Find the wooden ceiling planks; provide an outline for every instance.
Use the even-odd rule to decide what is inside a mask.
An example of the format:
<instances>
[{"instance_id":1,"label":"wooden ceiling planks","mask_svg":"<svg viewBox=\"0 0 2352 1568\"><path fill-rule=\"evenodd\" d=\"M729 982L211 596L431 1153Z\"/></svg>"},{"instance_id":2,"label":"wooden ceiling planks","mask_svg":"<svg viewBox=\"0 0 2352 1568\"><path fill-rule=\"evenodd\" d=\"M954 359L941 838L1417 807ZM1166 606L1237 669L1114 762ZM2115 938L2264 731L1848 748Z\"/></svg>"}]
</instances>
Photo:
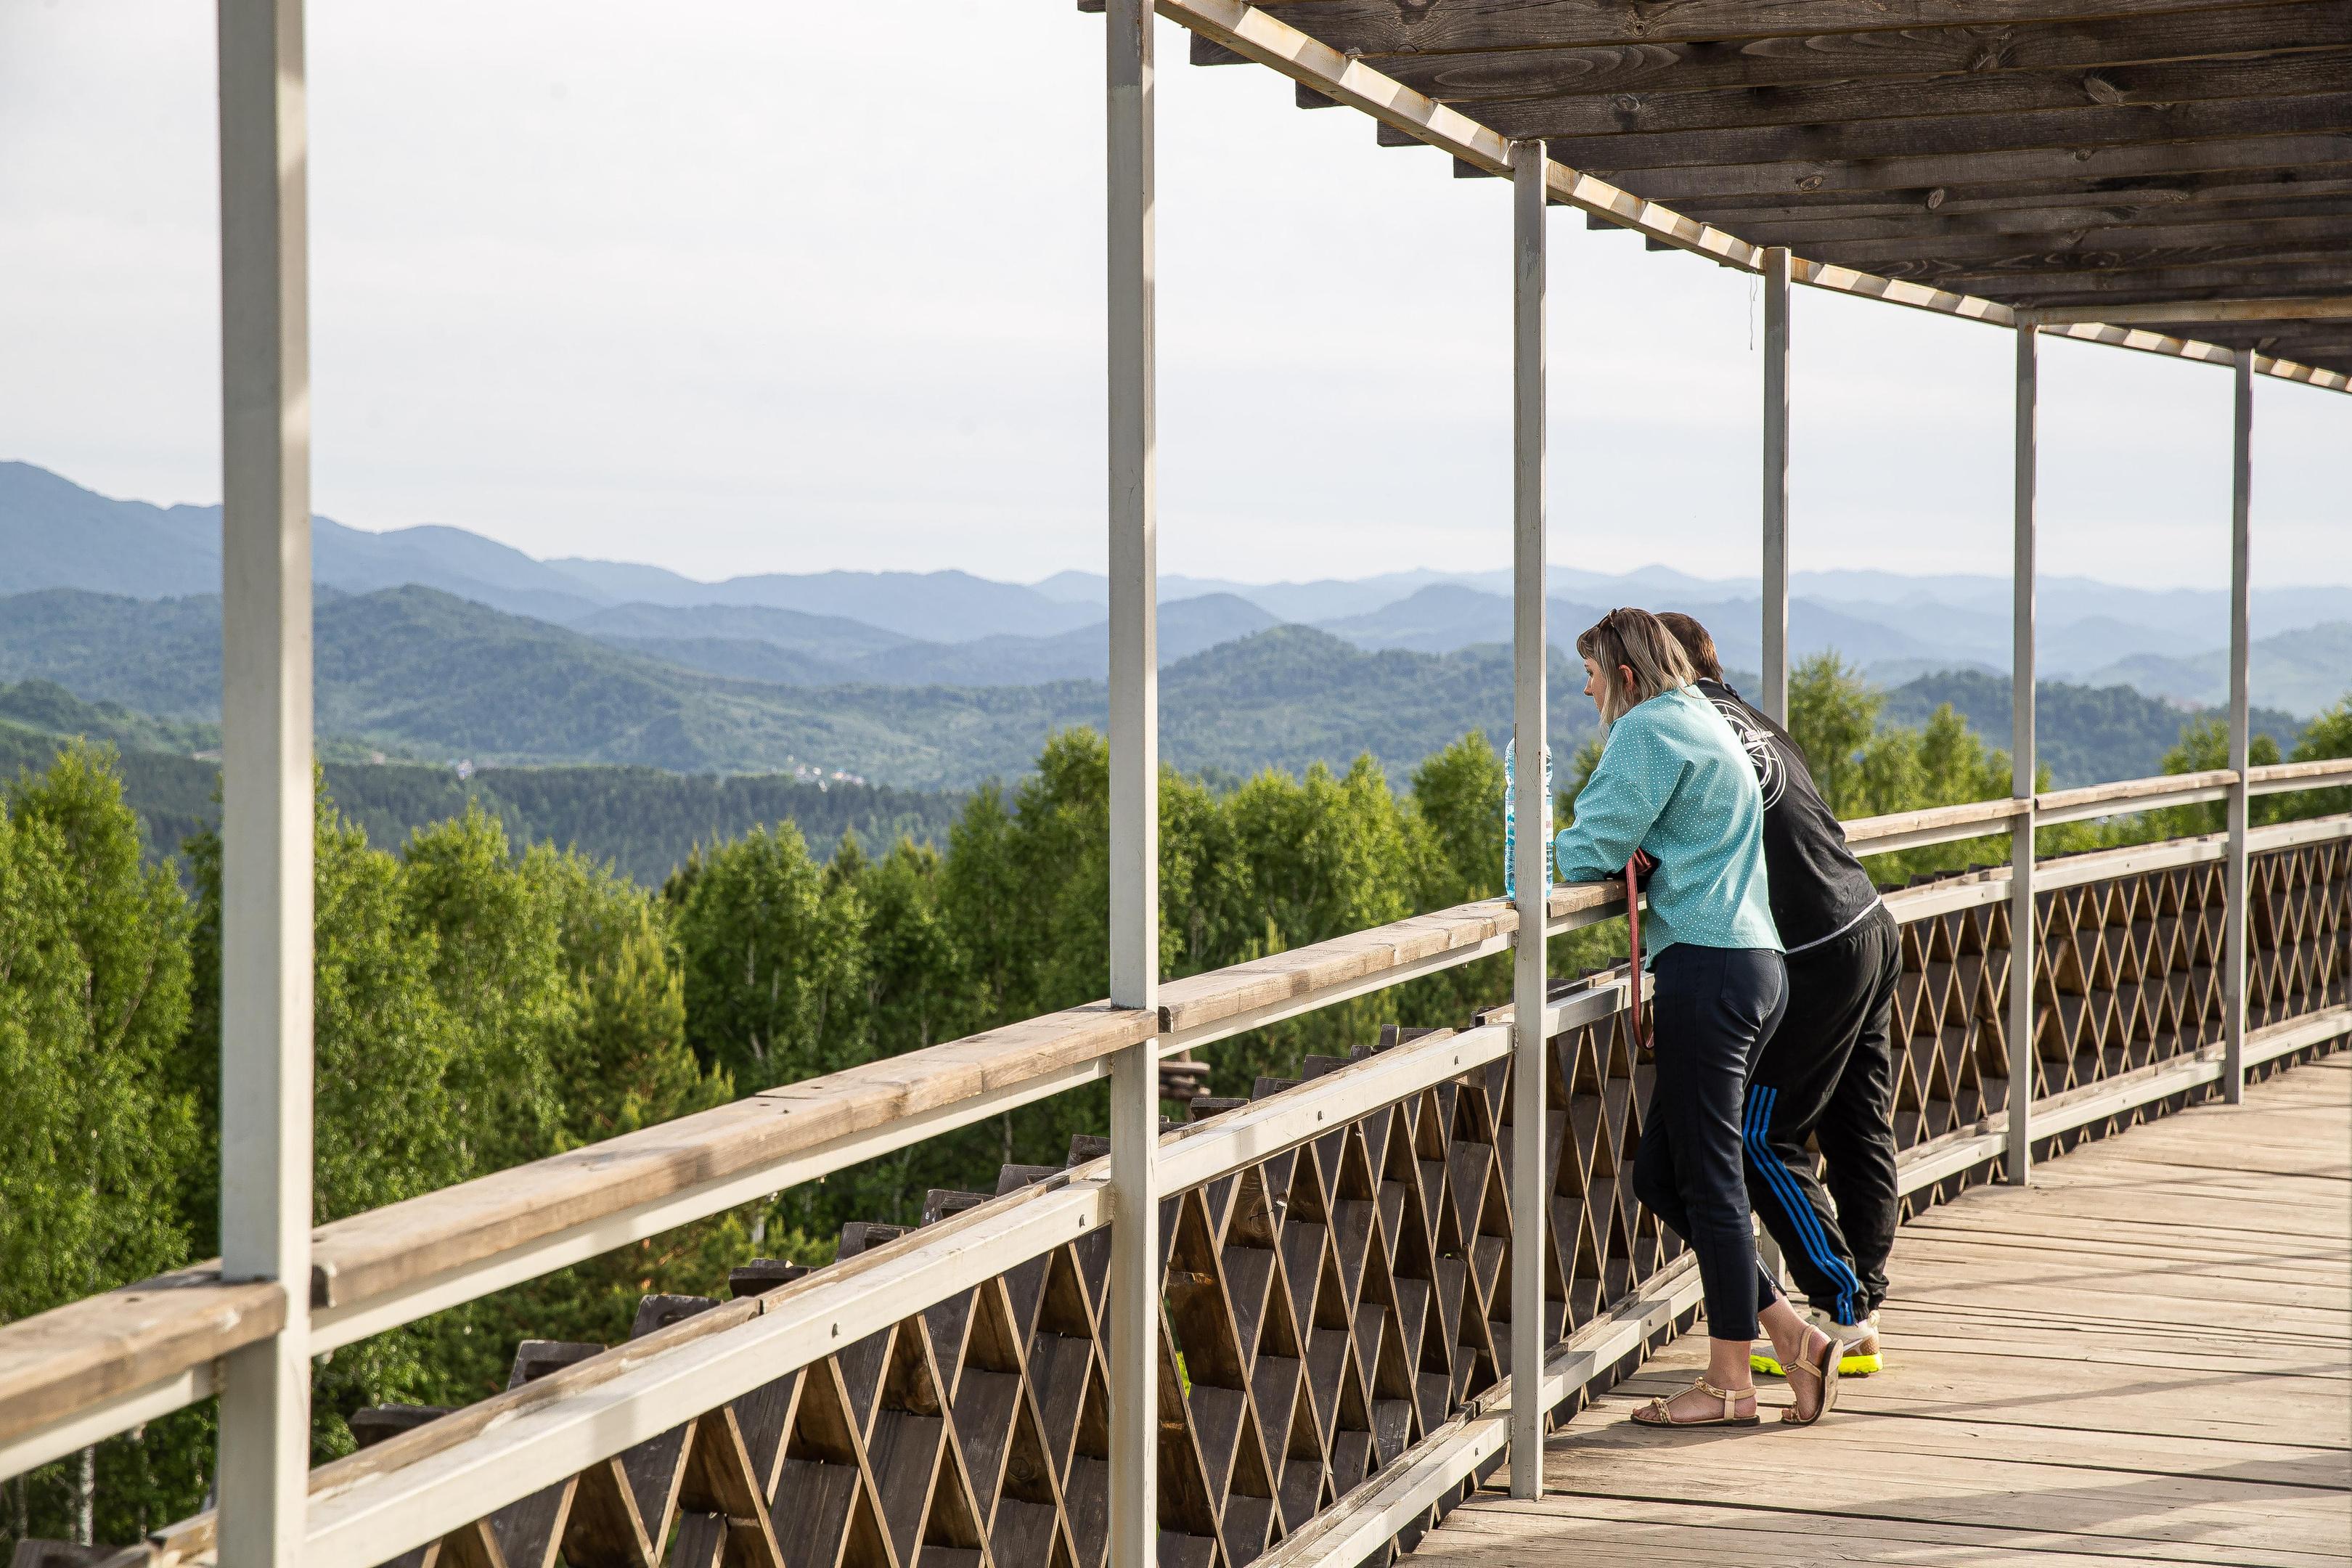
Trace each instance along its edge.
<instances>
[{"instance_id":1,"label":"wooden ceiling planks","mask_svg":"<svg viewBox=\"0 0 2352 1568\"><path fill-rule=\"evenodd\" d=\"M2134 302L2288 299L2352 294L2352 2L2334 0L1267 0L1262 11L1509 140L1540 138L1561 163L1755 245L1784 245L1802 258L2030 308ZM2340 322L2238 323L2210 340L2352 373ZM1221 39L1195 33L1196 61L1240 59ZM1383 144L1418 143L1403 127L1381 125ZM2170 331L2206 337L2202 321L2187 319ZM1301 104L1329 102L1302 81Z\"/></svg>"}]
</instances>

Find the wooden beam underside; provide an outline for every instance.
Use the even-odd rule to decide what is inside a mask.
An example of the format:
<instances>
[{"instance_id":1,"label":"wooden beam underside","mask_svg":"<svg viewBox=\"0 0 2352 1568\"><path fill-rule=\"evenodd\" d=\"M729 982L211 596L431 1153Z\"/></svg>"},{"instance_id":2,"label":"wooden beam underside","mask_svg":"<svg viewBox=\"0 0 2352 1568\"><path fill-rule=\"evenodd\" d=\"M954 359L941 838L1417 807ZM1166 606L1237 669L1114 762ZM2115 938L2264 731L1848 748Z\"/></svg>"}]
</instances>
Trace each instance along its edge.
<instances>
[{"instance_id":1,"label":"wooden beam underside","mask_svg":"<svg viewBox=\"0 0 2352 1568\"><path fill-rule=\"evenodd\" d=\"M1543 139L1555 160L1750 247L1786 246L1800 258L2022 306L2326 296L2352 292L2352 2L2337 0L1818 0L1769 5L1757 0L1268 0L1261 11L1506 140ZM2326 370L2352 372L2340 331L2279 324L2259 337L2282 357L2304 346ZM1205 63L1259 57L1197 29L1193 58ZM1387 146L1433 142L1419 128L1382 116L1377 138ZM1335 101L1295 70L1303 105ZM1642 229L1653 246L1696 249L1678 236ZM1473 157L1457 173L1493 174L1491 160ZM2244 325L2215 340L2249 346Z\"/></svg>"},{"instance_id":2,"label":"wooden beam underside","mask_svg":"<svg viewBox=\"0 0 2352 1568\"><path fill-rule=\"evenodd\" d=\"M2352 15L2325 0L2294 0L2231 10L2090 18L2025 26L1978 25L1728 40L1659 41L1371 57L1382 72L1422 92L1455 104L1498 100L1830 86L1862 80L1917 80L1968 74L2076 71L2109 67L2352 47ZM1195 36L1192 53L1195 64L1238 63L1243 58ZM1295 5L1283 14L1312 32L1313 18Z\"/></svg>"}]
</instances>

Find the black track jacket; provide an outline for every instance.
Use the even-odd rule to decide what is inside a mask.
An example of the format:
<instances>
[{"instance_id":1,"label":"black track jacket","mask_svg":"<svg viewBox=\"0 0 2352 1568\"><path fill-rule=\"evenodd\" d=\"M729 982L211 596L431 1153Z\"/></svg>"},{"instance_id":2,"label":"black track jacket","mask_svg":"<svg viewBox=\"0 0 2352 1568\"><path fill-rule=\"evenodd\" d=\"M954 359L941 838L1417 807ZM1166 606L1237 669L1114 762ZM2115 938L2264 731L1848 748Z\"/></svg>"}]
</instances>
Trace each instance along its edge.
<instances>
[{"instance_id":1,"label":"black track jacket","mask_svg":"<svg viewBox=\"0 0 2352 1568\"><path fill-rule=\"evenodd\" d=\"M1847 845L1843 828L1818 792L1802 752L1787 731L1720 681L1701 679L1696 686L1729 723L1757 771L1765 807L1763 836L1771 910L1785 951L1792 955L1843 932L1880 900L1875 887Z\"/></svg>"}]
</instances>

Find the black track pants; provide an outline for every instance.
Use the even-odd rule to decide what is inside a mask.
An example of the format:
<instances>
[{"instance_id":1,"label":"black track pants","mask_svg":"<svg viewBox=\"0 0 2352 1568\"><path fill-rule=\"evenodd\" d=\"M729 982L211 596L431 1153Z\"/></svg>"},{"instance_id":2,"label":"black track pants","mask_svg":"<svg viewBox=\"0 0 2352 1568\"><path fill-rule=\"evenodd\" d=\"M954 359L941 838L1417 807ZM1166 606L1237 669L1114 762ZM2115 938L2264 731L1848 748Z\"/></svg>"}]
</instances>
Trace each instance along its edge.
<instances>
[{"instance_id":1,"label":"black track pants","mask_svg":"<svg viewBox=\"0 0 2352 1568\"><path fill-rule=\"evenodd\" d=\"M1882 905L1845 933L1786 959L1790 994L1786 1015L1758 1059L1748 1089L1742 1127L1748 1196L1811 1302L1842 1322L1856 1322L1879 1307L1888 1289L1885 1268L1895 1229L1898 1193L1891 1111L1894 1071L1890 1034L1892 1005L1902 970L1899 928ZM1806 1144L1810 1136L1826 1163L1826 1192Z\"/></svg>"},{"instance_id":2,"label":"black track pants","mask_svg":"<svg viewBox=\"0 0 2352 1568\"><path fill-rule=\"evenodd\" d=\"M1780 953L1770 949L1721 949L1676 942L1657 953L1653 963L1655 1076L1635 1159L1634 1190L1641 1202L1691 1245L1698 1258L1711 1338L1754 1339L1758 1310L1778 1298L1778 1289L1757 1260L1742 1166L1741 1118L1743 1091L1759 1047L1772 1037L1789 995Z\"/></svg>"}]
</instances>

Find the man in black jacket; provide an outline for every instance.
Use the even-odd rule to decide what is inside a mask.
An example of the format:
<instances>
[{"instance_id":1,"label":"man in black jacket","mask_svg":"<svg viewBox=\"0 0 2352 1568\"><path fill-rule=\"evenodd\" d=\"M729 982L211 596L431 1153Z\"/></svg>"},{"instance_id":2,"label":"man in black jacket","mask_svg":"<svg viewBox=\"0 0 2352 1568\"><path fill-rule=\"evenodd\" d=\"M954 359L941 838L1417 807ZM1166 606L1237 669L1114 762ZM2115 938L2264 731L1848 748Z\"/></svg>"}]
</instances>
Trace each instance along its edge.
<instances>
[{"instance_id":1,"label":"man in black jacket","mask_svg":"<svg viewBox=\"0 0 2352 1568\"><path fill-rule=\"evenodd\" d=\"M1884 1365L1875 1314L1888 1289L1884 1268L1894 1239L1898 1197L1892 1113L1891 1008L1902 969L1899 930L1811 780L1805 756L1785 729L1749 705L1726 684L1711 635L1691 616L1669 613L1659 617L1689 653L1699 685L1738 737L1756 768L1765 801L1764 842L1772 911L1786 952L1790 999L1782 1023L1752 1068L1743 1129L1748 1195L1811 1302L1812 1321L1843 1343L1841 1373L1867 1375ZM1768 1346L1753 1359L1759 1371L1781 1373ZM1827 1163L1827 1186L1815 1176L1810 1137Z\"/></svg>"}]
</instances>

